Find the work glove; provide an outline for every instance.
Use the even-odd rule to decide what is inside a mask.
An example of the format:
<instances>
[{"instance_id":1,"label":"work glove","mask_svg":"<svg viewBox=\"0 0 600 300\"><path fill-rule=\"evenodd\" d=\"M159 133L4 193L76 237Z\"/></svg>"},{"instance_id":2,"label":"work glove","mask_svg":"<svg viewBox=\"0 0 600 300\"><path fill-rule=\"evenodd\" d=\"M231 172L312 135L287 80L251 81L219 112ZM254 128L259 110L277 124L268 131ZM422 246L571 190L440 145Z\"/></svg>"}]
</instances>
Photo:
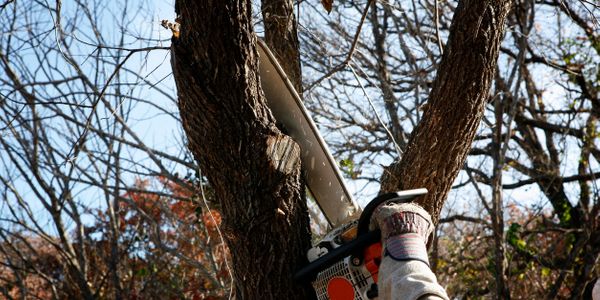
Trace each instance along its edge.
<instances>
[{"instance_id":1,"label":"work glove","mask_svg":"<svg viewBox=\"0 0 600 300\"><path fill-rule=\"evenodd\" d=\"M381 231L383 250L383 255L399 261L414 260L419 260L429 265L427 250L427 243L434 229L430 214L417 204L411 203L402 203L388 202L382 204L376 208L371 218L371 228L379 228Z\"/></svg>"}]
</instances>

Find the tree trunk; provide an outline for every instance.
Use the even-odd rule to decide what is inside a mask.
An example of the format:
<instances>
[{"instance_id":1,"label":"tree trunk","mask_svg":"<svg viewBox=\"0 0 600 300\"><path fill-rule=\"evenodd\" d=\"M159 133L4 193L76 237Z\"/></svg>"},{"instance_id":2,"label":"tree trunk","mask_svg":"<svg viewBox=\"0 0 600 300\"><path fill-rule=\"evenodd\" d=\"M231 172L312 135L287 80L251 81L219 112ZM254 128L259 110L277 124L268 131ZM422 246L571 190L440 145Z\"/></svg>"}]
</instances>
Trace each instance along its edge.
<instances>
[{"instance_id":1,"label":"tree trunk","mask_svg":"<svg viewBox=\"0 0 600 300\"><path fill-rule=\"evenodd\" d=\"M432 90L421 121L413 131L406 150L400 161L393 164L383 171L381 192L424 187L430 192L418 201L432 216L436 224L446 196L463 165L482 117L492 79L496 68L500 45L504 34L504 25L512 0L485 1L477 0L461 0L455 11L445 52L442 58Z\"/></svg>"},{"instance_id":2,"label":"tree trunk","mask_svg":"<svg viewBox=\"0 0 600 300\"><path fill-rule=\"evenodd\" d=\"M297 32L297 23L293 8L293 1L289 0L261 0L261 7L265 30L265 41L278 60L299 95L302 95L302 82L300 61L299 44Z\"/></svg>"},{"instance_id":3,"label":"tree trunk","mask_svg":"<svg viewBox=\"0 0 600 300\"><path fill-rule=\"evenodd\" d=\"M505 248L504 213L503 191L502 187L503 177L503 169L505 164L506 151L509 143L503 139L503 118L506 112L504 97L496 97L494 101L494 110L496 123L493 132L493 157L492 198L492 203L491 220L493 233L495 276L496 290L495 299L503 299L507 300L511 299L510 291L506 276L507 264ZM510 136L511 126L512 121L508 121L506 134Z\"/></svg>"},{"instance_id":4,"label":"tree trunk","mask_svg":"<svg viewBox=\"0 0 600 300\"><path fill-rule=\"evenodd\" d=\"M177 0L175 6L181 25L180 38L174 38L172 43L173 57L172 66L178 91L180 112L190 148L220 201L224 220L223 231L232 256L234 277L238 299L306 299L314 296L311 289L297 285L292 279L293 272L306 263L305 252L310 246L309 220L305 201L301 196L299 146L290 138L280 133L266 104L258 73L258 54L255 47L256 39L252 26L250 1L222 0Z\"/></svg>"}]
</instances>

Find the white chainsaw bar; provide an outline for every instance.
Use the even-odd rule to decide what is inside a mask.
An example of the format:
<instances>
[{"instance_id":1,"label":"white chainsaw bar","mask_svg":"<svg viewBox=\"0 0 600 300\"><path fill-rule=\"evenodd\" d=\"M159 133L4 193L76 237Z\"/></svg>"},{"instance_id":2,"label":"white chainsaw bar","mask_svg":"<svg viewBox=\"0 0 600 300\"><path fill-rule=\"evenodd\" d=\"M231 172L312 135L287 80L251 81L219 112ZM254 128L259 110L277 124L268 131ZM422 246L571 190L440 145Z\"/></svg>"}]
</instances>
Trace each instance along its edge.
<instances>
[{"instance_id":1,"label":"white chainsaw bar","mask_svg":"<svg viewBox=\"0 0 600 300\"><path fill-rule=\"evenodd\" d=\"M328 150L327 146L299 96L273 54L262 40L258 39L258 47L260 59L259 69L262 86L268 105L277 121L283 124L287 132L300 146L305 179L309 189L328 221L334 228L353 220L360 216L360 208L354 201L349 193L337 164Z\"/></svg>"}]
</instances>

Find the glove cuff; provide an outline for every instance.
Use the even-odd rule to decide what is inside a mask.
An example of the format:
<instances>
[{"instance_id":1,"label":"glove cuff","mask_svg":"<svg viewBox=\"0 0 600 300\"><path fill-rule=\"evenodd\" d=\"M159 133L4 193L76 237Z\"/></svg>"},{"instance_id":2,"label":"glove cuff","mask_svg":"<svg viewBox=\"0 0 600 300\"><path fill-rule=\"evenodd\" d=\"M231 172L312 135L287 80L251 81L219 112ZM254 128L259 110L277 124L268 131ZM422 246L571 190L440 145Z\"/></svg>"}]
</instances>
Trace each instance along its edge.
<instances>
[{"instance_id":1,"label":"glove cuff","mask_svg":"<svg viewBox=\"0 0 600 300\"><path fill-rule=\"evenodd\" d=\"M398 235L390 236L385 242L384 248L385 250L384 255L389 255L393 259L398 261L413 260L418 260L423 262L429 266L427 251L425 242L419 233L404 233Z\"/></svg>"}]
</instances>

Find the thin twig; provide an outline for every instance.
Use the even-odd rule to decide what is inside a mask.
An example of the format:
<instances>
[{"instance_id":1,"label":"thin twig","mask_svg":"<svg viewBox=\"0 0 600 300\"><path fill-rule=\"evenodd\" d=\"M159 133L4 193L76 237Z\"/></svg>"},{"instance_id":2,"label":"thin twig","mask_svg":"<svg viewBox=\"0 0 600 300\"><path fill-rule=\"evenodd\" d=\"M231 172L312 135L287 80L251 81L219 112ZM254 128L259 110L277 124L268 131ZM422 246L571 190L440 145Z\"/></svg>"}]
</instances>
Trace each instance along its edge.
<instances>
[{"instance_id":1,"label":"thin twig","mask_svg":"<svg viewBox=\"0 0 600 300\"><path fill-rule=\"evenodd\" d=\"M480 218L467 216L463 215L453 215L448 217L442 218L439 221L440 225L442 223L448 223L456 221L460 221L476 223L485 225L489 227L490 225L489 223L484 220Z\"/></svg>"},{"instance_id":2,"label":"thin twig","mask_svg":"<svg viewBox=\"0 0 600 300\"><path fill-rule=\"evenodd\" d=\"M387 127L378 113L375 107L366 90L362 84L359 77L352 66L349 63L348 66L352 72L361 88L365 96L373 110L377 119L384 129L387 134L389 138L392 142L394 146L397 153L398 157L401 157L402 153L401 149L397 143L393 135Z\"/></svg>"},{"instance_id":3,"label":"thin twig","mask_svg":"<svg viewBox=\"0 0 600 300\"><path fill-rule=\"evenodd\" d=\"M216 230L220 239L222 246L225 252L227 246L219 225L215 219L210 208L208 204L202 183L200 183L200 189L201 195L203 202L212 221L215 225ZM224 258L225 266L230 276L230 288L229 292L228 299L229 300L233 299L233 291L235 283L233 273L227 258L226 255ZM201 180L202 176L201 169L199 169L199 176Z\"/></svg>"},{"instance_id":4,"label":"thin twig","mask_svg":"<svg viewBox=\"0 0 600 300\"><path fill-rule=\"evenodd\" d=\"M76 159L76 157L72 157L72 154L76 156L79 148L82 147L85 138L91 126L92 119L95 111L110 85L111 82L125 64L135 53L145 51L150 51L158 49L163 49L163 47L147 47L149 48L144 48L129 50L130 51L125 57L115 68L115 69L109 77L102 90L98 94L95 100L93 101L91 111L87 118L83 131L69 152L67 156L67 160L65 163L72 159Z\"/></svg>"},{"instance_id":5,"label":"thin twig","mask_svg":"<svg viewBox=\"0 0 600 300\"><path fill-rule=\"evenodd\" d=\"M434 8L435 24L435 28L438 46L439 47L440 55L443 55L443 51L444 52L442 43L440 35L439 24L439 15L438 0L434 0Z\"/></svg>"},{"instance_id":6,"label":"thin twig","mask_svg":"<svg viewBox=\"0 0 600 300\"><path fill-rule=\"evenodd\" d=\"M324 75L309 85L306 89L308 92L325 79L348 66L351 60L360 36L361 31L369 9L374 0L368 0L364 10L363 11L360 21L358 26L350 49L345 60L343 62L336 66Z\"/></svg>"},{"instance_id":7,"label":"thin twig","mask_svg":"<svg viewBox=\"0 0 600 300\"><path fill-rule=\"evenodd\" d=\"M7 6L15 1L16 0L8 0L6 1L2 4L0 4L0 10L4 9Z\"/></svg>"}]
</instances>

